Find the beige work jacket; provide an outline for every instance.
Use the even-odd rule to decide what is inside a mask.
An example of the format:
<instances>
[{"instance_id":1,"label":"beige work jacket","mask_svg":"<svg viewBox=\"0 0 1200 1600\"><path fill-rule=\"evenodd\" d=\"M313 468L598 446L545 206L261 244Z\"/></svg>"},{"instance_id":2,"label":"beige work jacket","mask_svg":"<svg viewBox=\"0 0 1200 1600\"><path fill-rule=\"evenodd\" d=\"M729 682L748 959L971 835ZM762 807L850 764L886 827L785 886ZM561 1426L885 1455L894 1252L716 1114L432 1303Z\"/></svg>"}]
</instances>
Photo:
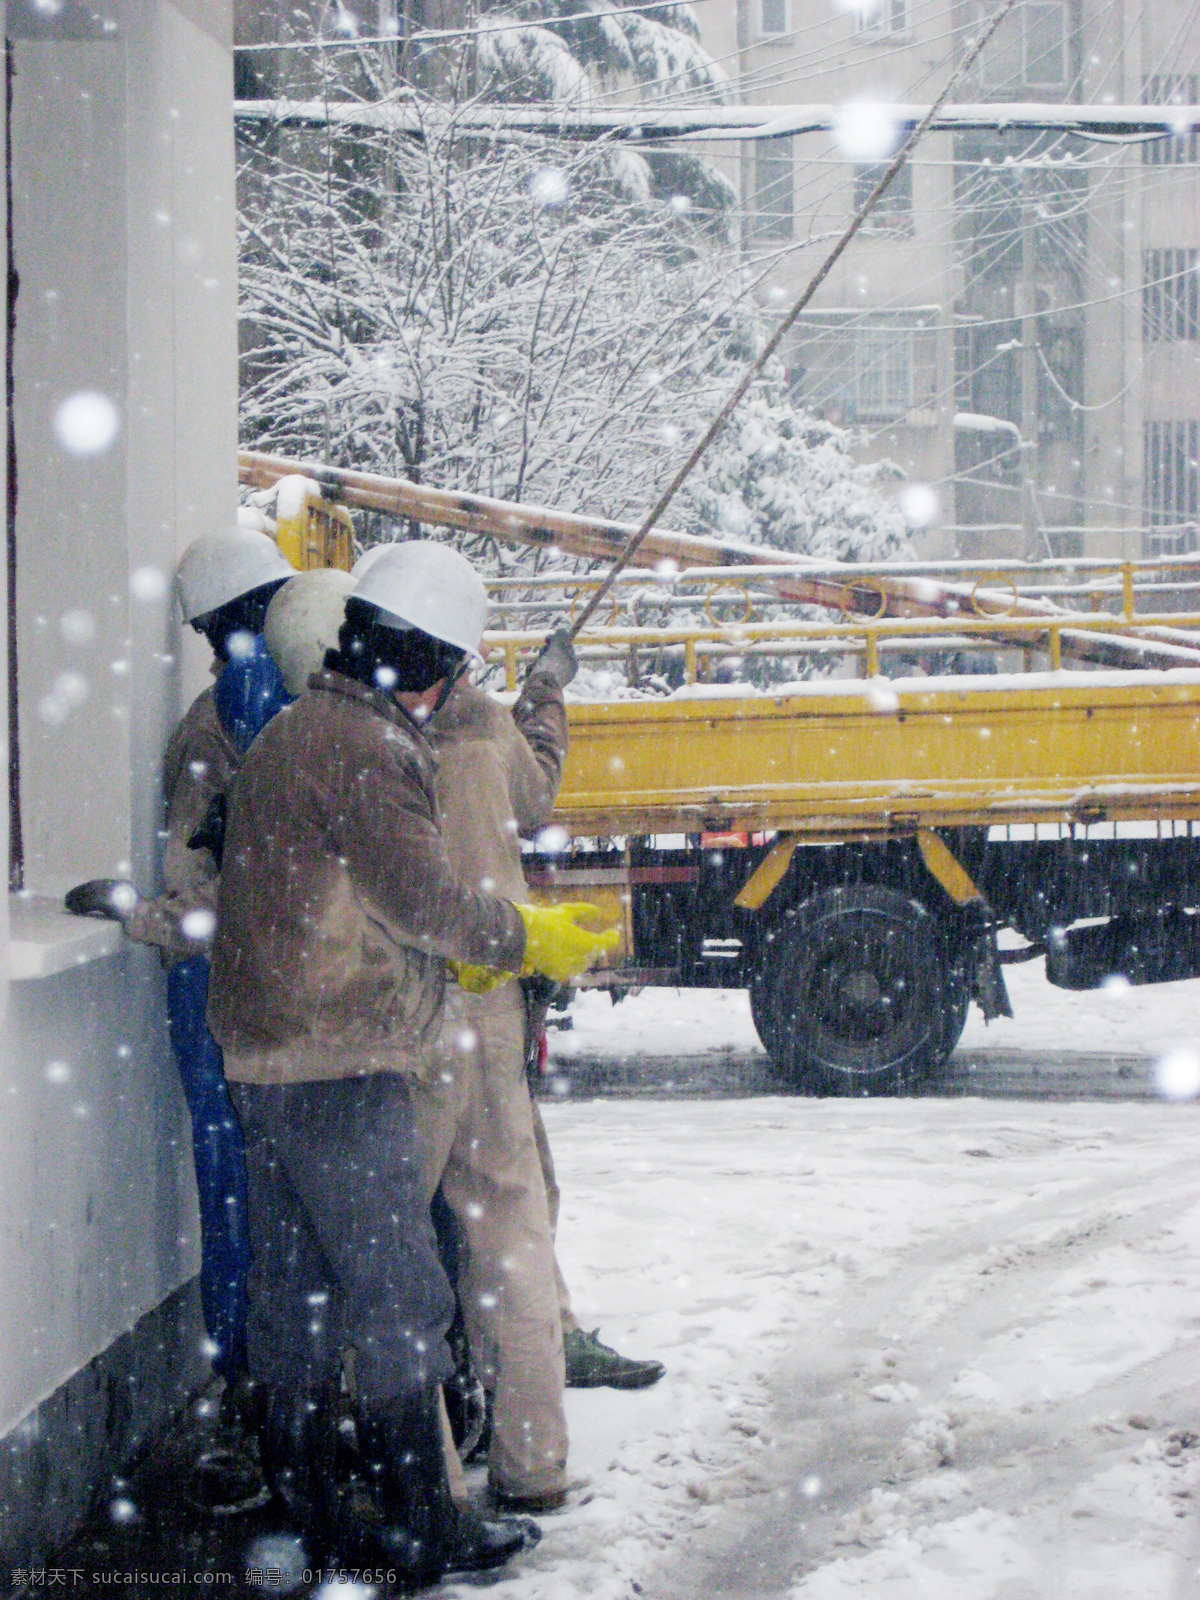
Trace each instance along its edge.
<instances>
[{"instance_id":1,"label":"beige work jacket","mask_svg":"<svg viewBox=\"0 0 1200 1600\"><path fill-rule=\"evenodd\" d=\"M520 838L531 838L550 820L567 748L567 722L561 689L548 677L534 673L511 710L465 681L459 683L429 725L428 736L438 760L436 791L443 840L449 859L467 884L510 900L523 900L527 893L521 859Z\"/></svg>"}]
</instances>

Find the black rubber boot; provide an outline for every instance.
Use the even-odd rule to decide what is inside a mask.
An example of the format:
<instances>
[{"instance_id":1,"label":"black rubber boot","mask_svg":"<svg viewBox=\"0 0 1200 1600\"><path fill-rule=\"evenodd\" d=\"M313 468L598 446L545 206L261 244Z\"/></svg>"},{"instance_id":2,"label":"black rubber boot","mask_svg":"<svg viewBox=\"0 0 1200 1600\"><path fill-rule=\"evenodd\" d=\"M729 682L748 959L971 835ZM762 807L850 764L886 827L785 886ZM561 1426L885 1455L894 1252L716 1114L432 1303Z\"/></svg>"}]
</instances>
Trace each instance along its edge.
<instances>
[{"instance_id":1,"label":"black rubber boot","mask_svg":"<svg viewBox=\"0 0 1200 1600\"><path fill-rule=\"evenodd\" d=\"M272 1388L266 1395L259 1438L262 1467L267 1484L286 1509L290 1522L305 1542L307 1554L312 1561L321 1562L332 1547L333 1511L330 1495L335 1454L335 1420L332 1390L313 1391Z\"/></svg>"},{"instance_id":2,"label":"black rubber boot","mask_svg":"<svg viewBox=\"0 0 1200 1600\"><path fill-rule=\"evenodd\" d=\"M225 1517L245 1514L266 1505L272 1496L261 1466L260 1439L265 1412L266 1395L262 1385L252 1385L244 1370L226 1379L215 1426L207 1428L203 1446L184 1484L184 1496L193 1508L210 1517Z\"/></svg>"},{"instance_id":3,"label":"black rubber boot","mask_svg":"<svg viewBox=\"0 0 1200 1600\"><path fill-rule=\"evenodd\" d=\"M341 1560L355 1566L382 1566L396 1573L397 1584L412 1589L434 1584L449 1567L459 1520L447 1479L439 1407L438 1384L396 1398L379 1410L359 1413L359 1455L364 1481L357 1491L344 1496L336 1534Z\"/></svg>"},{"instance_id":4,"label":"black rubber boot","mask_svg":"<svg viewBox=\"0 0 1200 1600\"><path fill-rule=\"evenodd\" d=\"M464 1573L492 1570L503 1565L523 1550L531 1548L541 1540L541 1528L529 1517L507 1517L494 1521L485 1520L473 1507L459 1503L455 1506L457 1523L448 1558L446 1573Z\"/></svg>"},{"instance_id":5,"label":"black rubber boot","mask_svg":"<svg viewBox=\"0 0 1200 1600\"><path fill-rule=\"evenodd\" d=\"M540 1529L526 1518L487 1522L469 1506L456 1504L449 1493L436 1387L397 1399L379 1412L360 1417L360 1483L344 1494L337 1536L339 1555L345 1564L388 1568L398 1585L413 1590L435 1583L443 1574L493 1570L540 1539Z\"/></svg>"},{"instance_id":6,"label":"black rubber boot","mask_svg":"<svg viewBox=\"0 0 1200 1600\"><path fill-rule=\"evenodd\" d=\"M460 1305L446 1337L455 1369L443 1385L443 1393L454 1442L464 1466L481 1455L484 1447L484 1434L489 1431L489 1413L487 1395L474 1371Z\"/></svg>"}]
</instances>

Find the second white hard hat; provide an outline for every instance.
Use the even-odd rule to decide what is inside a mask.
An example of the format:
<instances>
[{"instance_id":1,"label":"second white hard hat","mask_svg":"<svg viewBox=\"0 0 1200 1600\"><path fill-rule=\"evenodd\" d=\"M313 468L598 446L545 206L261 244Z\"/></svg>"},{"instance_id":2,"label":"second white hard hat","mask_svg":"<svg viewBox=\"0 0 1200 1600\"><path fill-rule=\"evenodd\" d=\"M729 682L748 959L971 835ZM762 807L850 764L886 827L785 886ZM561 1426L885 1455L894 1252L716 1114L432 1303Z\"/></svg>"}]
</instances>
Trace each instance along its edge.
<instances>
[{"instance_id":1,"label":"second white hard hat","mask_svg":"<svg viewBox=\"0 0 1200 1600\"><path fill-rule=\"evenodd\" d=\"M317 569L297 574L276 593L266 613L263 634L268 651L278 667L290 694L298 697L307 685L309 677L322 667L326 650L335 647L344 617L346 596L355 588L352 575L336 569Z\"/></svg>"},{"instance_id":2,"label":"second white hard hat","mask_svg":"<svg viewBox=\"0 0 1200 1600\"><path fill-rule=\"evenodd\" d=\"M375 564L380 559L397 546L390 543L380 543L368 547L360 557L355 561L351 570L351 575L356 582L360 581Z\"/></svg>"},{"instance_id":3,"label":"second white hard hat","mask_svg":"<svg viewBox=\"0 0 1200 1600\"><path fill-rule=\"evenodd\" d=\"M243 527L231 527L199 535L184 551L176 569L176 585L185 621L192 622L269 583L290 578L296 573L267 534Z\"/></svg>"},{"instance_id":4,"label":"second white hard hat","mask_svg":"<svg viewBox=\"0 0 1200 1600\"><path fill-rule=\"evenodd\" d=\"M487 617L487 592L482 580L464 556L445 545L431 541L411 541L390 546L359 575L353 596L378 608L382 625L400 629L413 628L476 655Z\"/></svg>"}]
</instances>

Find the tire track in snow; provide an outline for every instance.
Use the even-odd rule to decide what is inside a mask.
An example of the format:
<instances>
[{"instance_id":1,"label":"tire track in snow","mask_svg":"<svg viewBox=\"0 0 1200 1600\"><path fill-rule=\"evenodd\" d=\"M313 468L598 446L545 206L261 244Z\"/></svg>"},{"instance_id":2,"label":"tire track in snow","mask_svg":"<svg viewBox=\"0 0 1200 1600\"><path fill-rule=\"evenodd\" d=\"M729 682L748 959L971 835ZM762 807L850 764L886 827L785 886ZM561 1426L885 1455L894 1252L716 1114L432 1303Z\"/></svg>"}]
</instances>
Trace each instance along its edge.
<instances>
[{"instance_id":1,"label":"tire track in snow","mask_svg":"<svg viewBox=\"0 0 1200 1600\"><path fill-rule=\"evenodd\" d=\"M733 1529L690 1554L683 1569L647 1590L665 1600L701 1595L733 1600L789 1595L795 1582L840 1556L852 1556L903 1526L905 1486L930 1481L928 1517L958 1517L980 1502L1004 1516L1066 1501L1078 1486L1143 1449L1165 1448L1170 1428L1200 1433L1196 1347L1165 1331L1166 1350L1139 1349L1131 1328L1126 1349L1097 1353L1094 1372L1063 1372L1071 1350L1053 1349L1072 1295L1103 1299L1109 1273L1127 1257L1150 1287L1175 1272L1196 1283L1197 1239L1175 1243L1200 1195L1194 1156L1180 1153L1165 1163L1140 1129L1150 1173L1129 1164L1086 1182L1045 1182L1003 1211L988 1205L980 1221L951 1221L946 1230L897 1254L885 1279L847 1284L796 1365L776 1379L774 1424L781 1438L767 1489L732 1518ZM1054 1158L1056 1137L1064 1150L1081 1148L1081 1130L996 1128L987 1137L1017 1164ZM1050 1345L1051 1382L1011 1405L1004 1391L1004 1370L1022 1362L1005 1349L1021 1340L1033 1373ZM1193 1518L1174 1544L1178 1583L1188 1585L1198 1543ZM1148 1430L1129 1430L1128 1415L1157 1423ZM894 1404L870 1396L884 1385L894 1392ZM1002 1353L1000 1382L985 1370ZM1117 1302L1138 1285L1116 1283ZM952 1492L938 1504L938 1476ZM1153 1305L1142 1305L1132 1317L1154 1316ZM1105 1129L1091 1130L1104 1150ZM1191 1326L1200 1326L1200 1296Z\"/></svg>"}]
</instances>

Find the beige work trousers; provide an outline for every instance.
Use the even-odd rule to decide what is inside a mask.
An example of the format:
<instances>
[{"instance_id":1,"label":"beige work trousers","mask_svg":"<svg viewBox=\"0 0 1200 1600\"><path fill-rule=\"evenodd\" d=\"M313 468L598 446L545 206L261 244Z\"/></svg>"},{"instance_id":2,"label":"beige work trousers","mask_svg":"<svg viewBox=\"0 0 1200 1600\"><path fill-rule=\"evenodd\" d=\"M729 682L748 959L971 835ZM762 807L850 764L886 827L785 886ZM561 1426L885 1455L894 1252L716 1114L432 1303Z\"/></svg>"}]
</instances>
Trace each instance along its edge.
<instances>
[{"instance_id":1,"label":"beige work trousers","mask_svg":"<svg viewBox=\"0 0 1200 1600\"><path fill-rule=\"evenodd\" d=\"M553 1159L543 1118L536 1101L532 1101L532 1114L534 1133L547 1201L552 1239L556 1236L561 1200ZM562 1274L555 1251L553 1255L554 1275L562 1329L564 1334L578 1330L580 1326L572 1308L570 1294Z\"/></svg>"},{"instance_id":2,"label":"beige work trousers","mask_svg":"<svg viewBox=\"0 0 1200 1600\"><path fill-rule=\"evenodd\" d=\"M491 1486L516 1495L552 1494L565 1486L568 1439L563 1399L564 1365L551 1226L524 1068L524 1007L518 984L508 981L484 997L450 991L441 1038L425 1081L411 1084L417 1138L430 1198L439 1183L460 1228L459 1290L472 1356L482 1381L495 1397L489 1476Z\"/></svg>"}]
</instances>

